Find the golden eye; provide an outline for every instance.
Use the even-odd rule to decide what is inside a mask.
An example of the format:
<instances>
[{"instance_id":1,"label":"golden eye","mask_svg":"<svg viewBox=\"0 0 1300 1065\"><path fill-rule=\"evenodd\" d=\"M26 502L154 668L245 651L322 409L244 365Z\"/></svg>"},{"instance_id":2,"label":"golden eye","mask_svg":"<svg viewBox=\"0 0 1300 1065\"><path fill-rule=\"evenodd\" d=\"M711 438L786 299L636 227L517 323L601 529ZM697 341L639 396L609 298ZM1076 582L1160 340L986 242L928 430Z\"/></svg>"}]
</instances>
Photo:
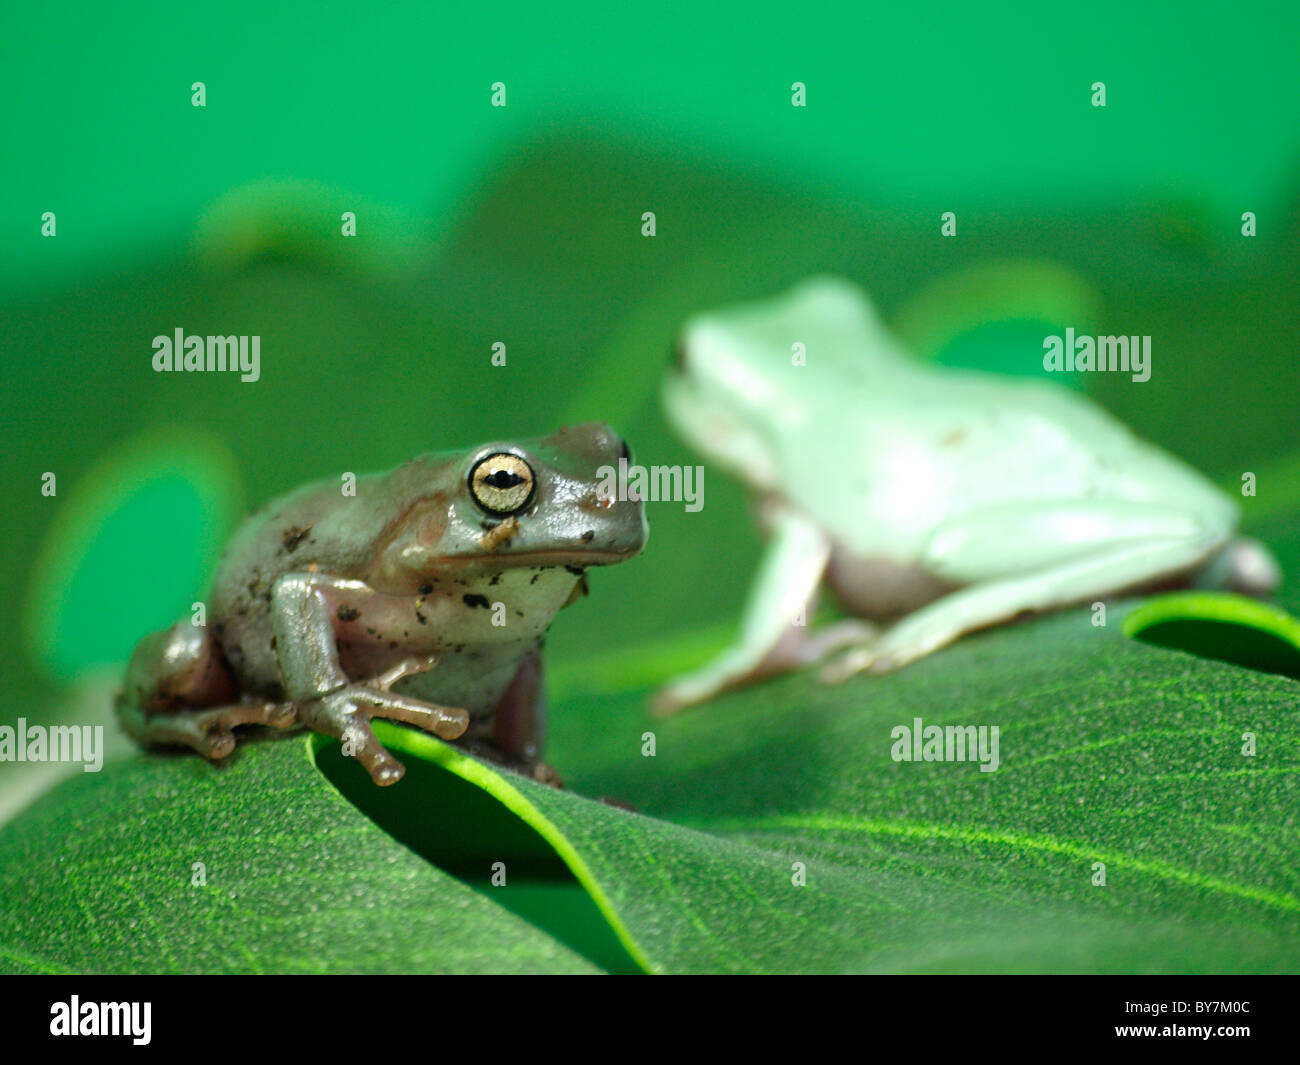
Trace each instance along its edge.
<instances>
[{"instance_id":1,"label":"golden eye","mask_svg":"<svg viewBox=\"0 0 1300 1065\"><path fill-rule=\"evenodd\" d=\"M509 515L521 510L530 502L535 483L533 471L523 459L511 453L496 453L482 459L473 466L468 479L471 493L478 504L488 512L499 515Z\"/></svg>"}]
</instances>

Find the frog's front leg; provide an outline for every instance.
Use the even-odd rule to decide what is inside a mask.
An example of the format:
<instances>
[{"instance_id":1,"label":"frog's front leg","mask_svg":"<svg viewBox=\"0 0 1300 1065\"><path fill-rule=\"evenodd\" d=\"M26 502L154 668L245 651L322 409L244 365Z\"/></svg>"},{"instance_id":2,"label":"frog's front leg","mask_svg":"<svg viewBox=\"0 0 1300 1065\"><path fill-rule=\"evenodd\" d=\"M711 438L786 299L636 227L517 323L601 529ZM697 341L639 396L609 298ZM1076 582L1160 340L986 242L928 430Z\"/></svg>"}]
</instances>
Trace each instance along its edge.
<instances>
[{"instance_id":1,"label":"frog's front leg","mask_svg":"<svg viewBox=\"0 0 1300 1065\"><path fill-rule=\"evenodd\" d=\"M743 613L740 636L736 643L703 667L671 682L654 697L654 711L663 717L759 677L813 663L838 646L860 641L874 630L863 621L850 620L813 635L806 624L795 624L796 617L806 622L815 609L820 585L831 554L831 543L816 523L790 508L771 512L772 534Z\"/></svg>"},{"instance_id":2,"label":"frog's front leg","mask_svg":"<svg viewBox=\"0 0 1300 1065\"><path fill-rule=\"evenodd\" d=\"M925 563L927 570L951 580L972 582L901 619L878 638L851 650L821 670L823 683L838 683L862 671L887 673L941 648L964 634L1027 614L1052 610L1197 572L1230 538L1231 523L1160 507L1099 502L1045 506L1017 505L967 517L941 527L931 536Z\"/></svg>"},{"instance_id":3,"label":"frog's front leg","mask_svg":"<svg viewBox=\"0 0 1300 1065\"><path fill-rule=\"evenodd\" d=\"M311 729L338 738L365 768L377 785L388 785L400 780L406 770L376 739L368 721L375 716L413 725L448 741L463 735L470 721L466 710L440 706L387 690L400 678L431 668L436 660L433 656L405 659L370 681L352 681L340 666L335 625L340 609L355 604L376 604L387 598L360 581L339 579L313 573L290 573L278 578L272 590L272 623L276 639L276 651L287 697L294 703L300 720Z\"/></svg>"}]
</instances>

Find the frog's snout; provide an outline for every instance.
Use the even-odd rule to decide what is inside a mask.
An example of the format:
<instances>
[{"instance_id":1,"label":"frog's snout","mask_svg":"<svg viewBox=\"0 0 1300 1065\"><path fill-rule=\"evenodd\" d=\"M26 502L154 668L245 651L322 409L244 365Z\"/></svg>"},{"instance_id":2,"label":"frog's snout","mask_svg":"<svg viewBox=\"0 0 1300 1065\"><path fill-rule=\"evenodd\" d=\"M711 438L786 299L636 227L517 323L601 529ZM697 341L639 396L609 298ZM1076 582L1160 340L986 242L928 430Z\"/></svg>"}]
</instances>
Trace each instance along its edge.
<instances>
[{"instance_id":1,"label":"frog's snout","mask_svg":"<svg viewBox=\"0 0 1300 1065\"><path fill-rule=\"evenodd\" d=\"M563 506L552 505L548 518L554 539L566 543L583 556L584 564L601 564L619 561L640 552L646 541L648 530L642 500L627 491L629 469L633 466L633 450L625 439L601 421L563 427L540 442L546 465L544 498L565 501Z\"/></svg>"},{"instance_id":2,"label":"frog's snout","mask_svg":"<svg viewBox=\"0 0 1300 1065\"><path fill-rule=\"evenodd\" d=\"M606 552L619 558L629 557L639 552L644 546L649 533L644 504L640 499L620 494L615 487L599 481L591 484L590 488L578 502L578 509L585 527L578 537L584 544L597 544Z\"/></svg>"}]
</instances>

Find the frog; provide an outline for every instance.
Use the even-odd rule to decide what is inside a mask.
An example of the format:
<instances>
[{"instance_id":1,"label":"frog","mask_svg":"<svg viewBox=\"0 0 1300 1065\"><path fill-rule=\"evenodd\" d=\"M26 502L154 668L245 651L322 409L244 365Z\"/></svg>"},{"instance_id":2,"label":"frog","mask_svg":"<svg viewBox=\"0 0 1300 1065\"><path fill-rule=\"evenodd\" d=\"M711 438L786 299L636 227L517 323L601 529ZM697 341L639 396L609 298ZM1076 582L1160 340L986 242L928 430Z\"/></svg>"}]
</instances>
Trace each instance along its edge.
<instances>
[{"instance_id":1,"label":"frog","mask_svg":"<svg viewBox=\"0 0 1300 1065\"><path fill-rule=\"evenodd\" d=\"M146 747L188 747L215 761L229 757L250 727L304 728L337 739L380 787L399 782L406 769L377 739L370 722L377 718L416 728L495 763L558 787L559 775L540 760L544 735L543 638L557 612L587 593L587 569L621 562L641 552L649 533L642 502L601 492L601 471L631 457L628 445L602 422L561 428L549 436L422 454L383 474L342 477L298 489L263 506L241 523L218 562L202 625L187 619L142 638L130 658L115 708L123 729Z\"/></svg>"},{"instance_id":2,"label":"frog","mask_svg":"<svg viewBox=\"0 0 1300 1065\"><path fill-rule=\"evenodd\" d=\"M712 660L664 685L651 702L665 716L761 678L816 666L825 685L899 669L979 629L1140 590L1193 585L1267 596L1280 584L1281 571L1265 544L1236 534L1240 507L1195 469L1140 437L1080 393L1044 376L1010 376L920 362L887 329L865 290L841 276L816 275L775 296L694 314L681 326L660 395L667 420L691 447L746 486L766 542L734 642ZM842 617L820 627L810 624L825 591L838 600Z\"/></svg>"}]
</instances>

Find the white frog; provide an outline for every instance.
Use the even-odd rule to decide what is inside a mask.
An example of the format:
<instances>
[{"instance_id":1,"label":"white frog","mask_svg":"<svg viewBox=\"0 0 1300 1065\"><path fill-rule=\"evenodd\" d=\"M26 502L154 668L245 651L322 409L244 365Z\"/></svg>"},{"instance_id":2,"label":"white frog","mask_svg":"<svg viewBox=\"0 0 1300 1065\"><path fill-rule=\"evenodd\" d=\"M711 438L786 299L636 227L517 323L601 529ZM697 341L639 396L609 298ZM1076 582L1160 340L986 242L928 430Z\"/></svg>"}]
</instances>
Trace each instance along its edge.
<instances>
[{"instance_id":1,"label":"white frog","mask_svg":"<svg viewBox=\"0 0 1300 1065\"><path fill-rule=\"evenodd\" d=\"M750 488L769 541L734 644L711 663L670 683L654 700L661 713L673 712L751 680L828 659L819 677L833 684L860 672L885 673L931 653L969 632L1025 615L1103 599L1125 591L1192 583L1265 595L1277 587L1280 569L1263 544L1236 536L1238 505L1196 471L1135 435L1080 394L1040 378L1015 378L927 365L910 358L884 326L864 292L844 279L816 276L775 299L699 315L686 322L677 344L677 365L663 385L663 402L670 422L687 441ZM809 624L825 584L851 617L814 632Z\"/></svg>"}]
</instances>

